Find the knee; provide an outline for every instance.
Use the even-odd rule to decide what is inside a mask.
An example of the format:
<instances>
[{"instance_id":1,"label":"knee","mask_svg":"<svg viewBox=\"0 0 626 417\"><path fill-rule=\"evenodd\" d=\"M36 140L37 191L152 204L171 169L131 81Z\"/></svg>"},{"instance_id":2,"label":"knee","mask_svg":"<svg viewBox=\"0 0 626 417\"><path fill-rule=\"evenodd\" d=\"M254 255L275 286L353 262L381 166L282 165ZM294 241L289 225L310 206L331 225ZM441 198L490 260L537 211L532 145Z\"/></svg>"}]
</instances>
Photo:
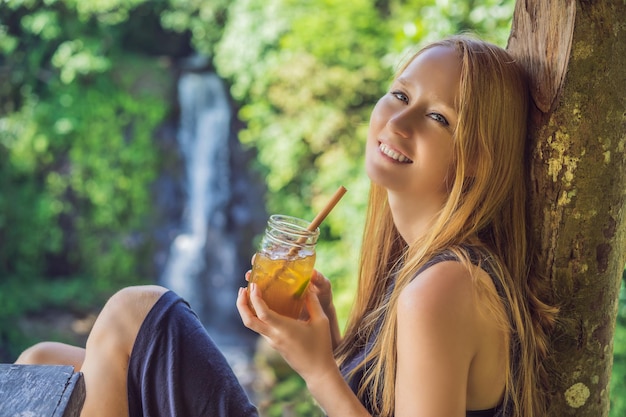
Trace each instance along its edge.
<instances>
[{"instance_id":1,"label":"knee","mask_svg":"<svg viewBox=\"0 0 626 417\"><path fill-rule=\"evenodd\" d=\"M145 318L159 298L166 292L166 288L154 285L127 287L114 294L107 302L100 313L97 319L87 342L87 349L94 345L121 348L126 351L131 351L136 336Z\"/></svg>"},{"instance_id":2,"label":"knee","mask_svg":"<svg viewBox=\"0 0 626 417\"><path fill-rule=\"evenodd\" d=\"M106 315L120 319L125 322L134 317L147 314L160 297L168 290L163 287L155 285L144 285L142 286L133 286L124 288L115 293L107 302L102 310L101 315Z\"/></svg>"},{"instance_id":3,"label":"knee","mask_svg":"<svg viewBox=\"0 0 626 417\"><path fill-rule=\"evenodd\" d=\"M55 353L57 348L55 342L40 342L28 348L21 353L15 363L18 364L34 365L43 364L54 364Z\"/></svg>"}]
</instances>

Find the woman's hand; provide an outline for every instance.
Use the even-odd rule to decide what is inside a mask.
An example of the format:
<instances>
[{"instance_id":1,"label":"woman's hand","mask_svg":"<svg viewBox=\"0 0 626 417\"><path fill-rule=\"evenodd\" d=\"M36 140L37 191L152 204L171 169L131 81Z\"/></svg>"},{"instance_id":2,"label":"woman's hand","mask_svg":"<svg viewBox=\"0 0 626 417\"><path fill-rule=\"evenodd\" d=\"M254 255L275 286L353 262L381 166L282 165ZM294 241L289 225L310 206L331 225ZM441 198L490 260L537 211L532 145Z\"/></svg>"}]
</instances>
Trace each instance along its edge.
<instances>
[{"instance_id":1,"label":"woman's hand","mask_svg":"<svg viewBox=\"0 0 626 417\"><path fill-rule=\"evenodd\" d=\"M237 307L244 325L263 336L274 349L278 351L288 364L308 382L322 377L329 371L336 372L337 368L332 351L331 332L328 319L315 292L308 289L305 296L305 307L308 313L308 320L298 320L283 316L269 309L261 297L259 287L253 283L249 291L241 287L237 300ZM254 309L253 313L248 303L248 295Z\"/></svg>"},{"instance_id":2,"label":"woman's hand","mask_svg":"<svg viewBox=\"0 0 626 417\"><path fill-rule=\"evenodd\" d=\"M237 300L237 307L245 326L263 336L268 342L305 381L311 393L330 417L343 417L370 416L343 378L334 359L333 352L339 333L333 305L330 282L322 275L315 271L305 295L305 311L306 319L293 319L279 314L269 309L263 300L258 286L253 283L249 285L249 289L240 288ZM326 315L324 305L332 314L332 318ZM245 275L248 282L250 273Z\"/></svg>"},{"instance_id":3,"label":"woman's hand","mask_svg":"<svg viewBox=\"0 0 626 417\"><path fill-rule=\"evenodd\" d=\"M341 334L339 328L337 317L333 302L331 283L326 277L317 270L313 270L313 271L307 291L316 294L322 309L327 317L329 321L331 336L332 348L335 349L341 340ZM309 318L307 309L303 309L301 317L304 321ZM251 270L248 270L245 274L245 280L249 282L251 274ZM251 258L251 262L253 265L256 254Z\"/></svg>"}]
</instances>

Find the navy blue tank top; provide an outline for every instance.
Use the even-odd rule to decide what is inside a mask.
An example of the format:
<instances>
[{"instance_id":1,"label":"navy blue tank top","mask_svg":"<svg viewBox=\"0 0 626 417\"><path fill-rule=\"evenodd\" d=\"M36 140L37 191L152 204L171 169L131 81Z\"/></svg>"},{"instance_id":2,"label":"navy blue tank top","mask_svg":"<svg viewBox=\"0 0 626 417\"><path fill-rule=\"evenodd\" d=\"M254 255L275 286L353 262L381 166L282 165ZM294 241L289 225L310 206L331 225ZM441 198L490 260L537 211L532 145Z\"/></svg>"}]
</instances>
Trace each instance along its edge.
<instances>
[{"instance_id":1,"label":"navy blue tank top","mask_svg":"<svg viewBox=\"0 0 626 417\"><path fill-rule=\"evenodd\" d=\"M365 358L371 351L375 340L378 334L378 330L382 323L382 316L377 329L369 340L364 343L355 353L355 354L342 364L340 370L344 378L354 393L357 394L360 384L364 377L364 369L368 367L367 363L353 374L349 375ZM470 410L466 411L466 417L505 417L506 415L502 406L499 406L491 409L479 410ZM446 261L460 261L453 252L442 252L431 259L422 266L415 275L416 276L430 267L438 263ZM474 265L480 265L489 275L492 279L498 292L502 295L502 289L499 281L495 277L493 273L480 262L476 251L470 250L470 259ZM371 398L362 398L363 406L371 413L373 413L373 406ZM391 281L387 294L389 297L395 284L395 280Z\"/></svg>"}]
</instances>

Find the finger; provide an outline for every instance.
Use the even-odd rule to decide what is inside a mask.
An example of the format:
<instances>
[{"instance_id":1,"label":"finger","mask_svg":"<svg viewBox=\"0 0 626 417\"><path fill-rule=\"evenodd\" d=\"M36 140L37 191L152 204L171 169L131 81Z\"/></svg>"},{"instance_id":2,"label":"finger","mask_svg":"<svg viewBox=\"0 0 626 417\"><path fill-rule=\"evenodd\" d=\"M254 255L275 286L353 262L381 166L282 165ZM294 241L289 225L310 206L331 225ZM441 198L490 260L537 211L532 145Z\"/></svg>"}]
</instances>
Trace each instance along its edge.
<instances>
[{"instance_id":1,"label":"finger","mask_svg":"<svg viewBox=\"0 0 626 417\"><path fill-rule=\"evenodd\" d=\"M260 321L267 323L271 323L273 320L273 313L262 298L261 291L259 287L256 283L250 283L249 288L249 295L250 301L255 312Z\"/></svg>"},{"instance_id":2,"label":"finger","mask_svg":"<svg viewBox=\"0 0 626 417\"><path fill-rule=\"evenodd\" d=\"M245 274L245 280L249 282L251 274L251 270L248 270Z\"/></svg>"},{"instance_id":3,"label":"finger","mask_svg":"<svg viewBox=\"0 0 626 417\"><path fill-rule=\"evenodd\" d=\"M314 270L310 281L312 285L316 288L320 289L324 287L327 281L324 276L320 273L318 271Z\"/></svg>"},{"instance_id":4,"label":"finger","mask_svg":"<svg viewBox=\"0 0 626 417\"><path fill-rule=\"evenodd\" d=\"M322 307L318 297L314 292L309 291L306 295L305 302L306 308L308 312L311 319L314 319L321 316L325 316L325 314Z\"/></svg>"},{"instance_id":5,"label":"finger","mask_svg":"<svg viewBox=\"0 0 626 417\"><path fill-rule=\"evenodd\" d=\"M254 312L251 309L248 303L248 297L246 288L239 288L238 294L236 302L236 306L244 323L246 322L246 318L254 316Z\"/></svg>"},{"instance_id":6,"label":"finger","mask_svg":"<svg viewBox=\"0 0 626 417\"><path fill-rule=\"evenodd\" d=\"M255 265L254 264L256 257L256 253L254 254L253 255L251 259L251 265Z\"/></svg>"},{"instance_id":7,"label":"finger","mask_svg":"<svg viewBox=\"0 0 626 417\"><path fill-rule=\"evenodd\" d=\"M332 284L330 280L326 278L323 274L315 270L313 275L311 279L311 284L309 287L310 290L315 292L320 298L320 302L323 306L330 302L332 298Z\"/></svg>"},{"instance_id":8,"label":"finger","mask_svg":"<svg viewBox=\"0 0 626 417\"><path fill-rule=\"evenodd\" d=\"M237 309L241 317L243 324L248 328L262 335L266 330L262 323L258 320L254 311L250 308L248 295L248 290L245 288L240 288L239 291L236 303Z\"/></svg>"},{"instance_id":9,"label":"finger","mask_svg":"<svg viewBox=\"0 0 626 417\"><path fill-rule=\"evenodd\" d=\"M318 271L314 269L312 273L311 280L312 283L316 284L322 281L323 281L324 278L322 274Z\"/></svg>"}]
</instances>

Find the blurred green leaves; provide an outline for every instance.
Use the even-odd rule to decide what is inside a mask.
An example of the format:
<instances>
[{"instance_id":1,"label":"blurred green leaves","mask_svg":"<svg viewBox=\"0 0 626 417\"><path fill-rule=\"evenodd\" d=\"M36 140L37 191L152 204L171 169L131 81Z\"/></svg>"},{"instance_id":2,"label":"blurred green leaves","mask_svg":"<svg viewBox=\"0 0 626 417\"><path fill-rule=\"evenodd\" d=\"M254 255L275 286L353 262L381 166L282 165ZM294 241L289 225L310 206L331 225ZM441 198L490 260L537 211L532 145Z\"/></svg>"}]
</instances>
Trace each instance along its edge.
<instances>
[{"instance_id":1,"label":"blurred green leaves","mask_svg":"<svg viewBox=\"0 0 626 417\"><path fill-rule=\"evenodd\" d=\"M160 13L160 21L164 28L181 33L186 32L190 32L193 45L198 52L210 57L213 56L213 51L215 43L220 39L232 1L228 0L213 0L209 1L201 0L167 0L168 6Z\"/></svg>"},{"instance_id":2,"label":"blurred green leaves","mask_svg":"<svg viewBox=\"0 0 626 417\"><path fill-rule=\"evenodd\" d=\"M22 28L33 35L41 37L41 39L48 41L57 38L61 33L56 13L50 10L40 10L26 16L21 20Z\"/></svg>"},{"instance_id":3,"label":"blurred green leaves","mask_svg":"<svg viewBox=\"0 0 626 417\"><path fill-rule=\"evenodd\" d=\"M59 77L64 84L70 84L75 78L77 74L87 75L87 74L103 72L109 69L110 65L110 61L98 53L99 43L92 40L87 43L79 39L68 40L60 44L51 59L52 65L60 70Z\"/></svg>"},{"instance_id":4,"label":"blurred green leaves","mask_svg":"<svg viewBox=\"0 0 626 417\"><path fill-rule=\"evenodd\" d=\"M0 290L3 294L0 310L0 350L6 349L6 342L20 340L12 321L27 310L47 305L64 304L78 308L83 304L74 296L82 290L89 301L120 286L143 281L142 268L150 264L148 235L154 223L151 188L159 170L160 158L153 134L169 112L172 81L169 72L156 59L128 51L122 40L126 29L118 24L127 18L111 19L125 8L127 15L134 6L128 2L6 1L1 6L0 53ZM73 292L60 290L65 287L77 289Z\"/></svg>"}]
</instances>

